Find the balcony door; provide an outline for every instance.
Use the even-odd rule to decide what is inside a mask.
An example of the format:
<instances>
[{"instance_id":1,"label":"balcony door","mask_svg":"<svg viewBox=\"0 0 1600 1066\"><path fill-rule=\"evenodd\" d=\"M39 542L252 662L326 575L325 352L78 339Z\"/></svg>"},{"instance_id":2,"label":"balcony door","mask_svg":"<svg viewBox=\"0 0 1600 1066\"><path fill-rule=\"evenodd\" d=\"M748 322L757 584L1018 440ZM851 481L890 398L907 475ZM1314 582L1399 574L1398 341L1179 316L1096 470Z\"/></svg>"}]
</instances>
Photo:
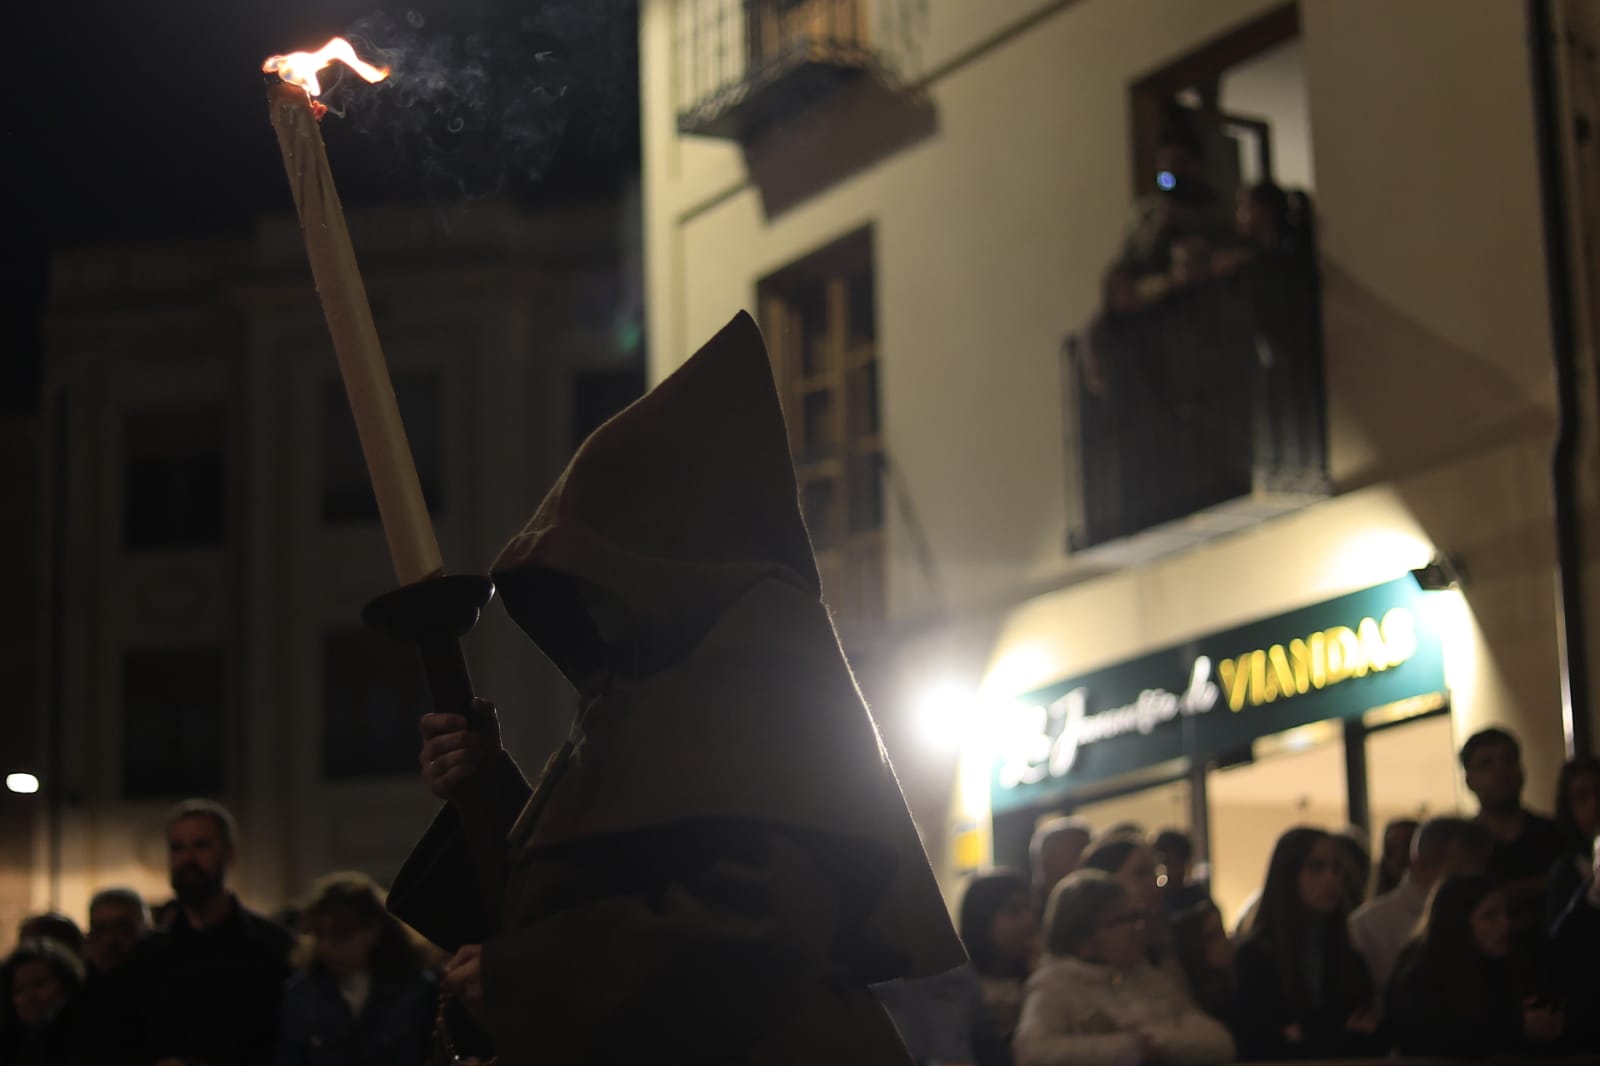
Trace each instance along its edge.
<instances>
[{"instance_id":1,"label":"balcony door","mask_svg":"<svg viewBox=\"0 0 1600 1066\"><path fill-rule=\"evenodd\" d=\"M809 55L833 44L858 42L863 39L860 0L745 0L745 8L750 64L752 70L799 55Z\"/></svg>"}]
</instances>

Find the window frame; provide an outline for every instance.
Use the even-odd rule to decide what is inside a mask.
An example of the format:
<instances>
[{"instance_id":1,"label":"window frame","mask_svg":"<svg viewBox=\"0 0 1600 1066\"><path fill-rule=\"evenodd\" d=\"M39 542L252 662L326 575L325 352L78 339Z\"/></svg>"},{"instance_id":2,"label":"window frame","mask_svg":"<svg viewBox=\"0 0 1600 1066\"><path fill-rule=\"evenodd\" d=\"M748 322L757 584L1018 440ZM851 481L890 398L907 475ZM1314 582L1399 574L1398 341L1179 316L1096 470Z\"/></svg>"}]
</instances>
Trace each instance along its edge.
<instances>
[{"instance_id":1,"label":"window frame","mask_svg":"<svg viewBox=\"0 0 1600 1066\"><path fill-rule=\"evenodd\" d=\"M761 319L787 424L799 491L826 598L838 616L859 621L881 621L886 610L886 492L877 285L872 229L866 226L763 279L758 286ZM870 327L855 330L852 287L866 282ZM808 336L804 301L820 289L823 332ZM871 415L860 416L861 399L852 398L853 375L871 382L865 392ZM812 341L820 341L821 363L809 359ZM832 498L826 511L811 505L826 494ZM812 429L819 430L826 446L817 448ZM869 516L851 513L861 500Z\"/></svg>"}]
</instances>

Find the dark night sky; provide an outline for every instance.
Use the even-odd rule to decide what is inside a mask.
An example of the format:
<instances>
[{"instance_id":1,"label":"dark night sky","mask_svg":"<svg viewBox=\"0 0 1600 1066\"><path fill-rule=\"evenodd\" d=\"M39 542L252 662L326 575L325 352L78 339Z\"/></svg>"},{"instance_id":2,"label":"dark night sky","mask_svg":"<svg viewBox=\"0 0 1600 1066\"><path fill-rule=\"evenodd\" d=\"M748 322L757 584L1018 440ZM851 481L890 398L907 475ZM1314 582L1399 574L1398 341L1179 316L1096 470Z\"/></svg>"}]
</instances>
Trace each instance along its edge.
<instances>
[{"instance_id":1,"label":"dark night sky","mask_svg":"<svg viewBox=\"0 0 1600 1066\"><path fill-rule=\"evenodd\" d=\"M396 74L386 91L355 94L350 77L328 91L329 100L350 110L324 124L331 158L346 205L401 199L448 203L504 192L532 205L556 205L610 192L639 164L635 0L424 0L383 8L383 0L74 0L70 3L16 5L7 52L25 56L0 119L6 152L5 300L0 306L0 410L29 409L38 383L39 335L49 255L57 248L247 231L261 213L292 208L266 112L259 63L270 53L314 47L335 33L349 34L364 54L384 48Z\"/></svg>"}]
</instances>

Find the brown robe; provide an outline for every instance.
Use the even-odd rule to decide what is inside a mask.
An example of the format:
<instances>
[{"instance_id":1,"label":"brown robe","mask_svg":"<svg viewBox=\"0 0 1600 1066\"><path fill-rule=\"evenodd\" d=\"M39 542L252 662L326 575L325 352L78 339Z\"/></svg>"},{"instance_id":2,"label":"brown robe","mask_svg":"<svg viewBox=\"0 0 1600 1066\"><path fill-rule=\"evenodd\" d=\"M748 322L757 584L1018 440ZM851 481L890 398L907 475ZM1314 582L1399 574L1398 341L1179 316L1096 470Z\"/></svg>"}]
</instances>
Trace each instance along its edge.
<instances>
[{"instance_id":1,"label":"brown robe","mask_svg":"<svg viewBox=\"0 0 1600 1066\"><path fill-rule=\"evenodd\" d=\"M442 810L396 880L390 908L444 947L482 942L487 1022L504 1063L900 1063L906 1055L867 983L946 972L965 960L881 743L847 666L821 594L768 358L754 322L742 313L681 369L589 437L527 527L504 550L493 571L508 611L584 695L580 744L569 760L554 759L536 800L509 756L496 758L472 794Z\"/></svg>"}]
</instances>

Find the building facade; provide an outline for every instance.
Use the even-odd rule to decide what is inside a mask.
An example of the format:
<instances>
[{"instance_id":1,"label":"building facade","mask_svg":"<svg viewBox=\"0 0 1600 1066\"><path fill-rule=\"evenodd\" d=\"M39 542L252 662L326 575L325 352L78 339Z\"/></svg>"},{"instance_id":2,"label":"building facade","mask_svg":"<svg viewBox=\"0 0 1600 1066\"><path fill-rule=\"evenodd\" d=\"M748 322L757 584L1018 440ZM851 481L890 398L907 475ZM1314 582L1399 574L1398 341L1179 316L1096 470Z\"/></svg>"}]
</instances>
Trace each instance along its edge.
<instances>
[{"instance_id":1,"label":"building facade","mask_svg":"<svg viewBox=\"0 0 1600 1066\"><path fill-rule=\"evenodd\" d=\"M1581 358L1582 559L1560 556L1550 461L1561 417L1544 204L1539 133L1523 6L1330 0L1009 0L980 4L886 0L645 0L641 26L648 330L651 380L666 375L741 307L758 314L772 349L827 595L946 889L987 863L1025 864L1028 834L1050 813L1195 831L1229 916L1260 883L1274 836L1297 821L1333 826L1471 808L1454 750L1474 729L1500 723L1523 739L1530 805L1547 811L1566 748L1557 577L1581 563L1580 605L1600 617L1592 347ZM1140 242L1185 207L1181 149L1232 226L1234 192L1271 180L1301 215L1293 291L1186 271L1193 244L1173 242L1158 270L1136 265ZM1593 170L1566 144L1567 208L1585 203ZM1103 317L1124 274L1135 311ZM1593 622L1573 659L1600 651ZM1569 238L1587 223L1569 209Z\"/></svg>"},{"instance_id":2,"label":"building facade","mask_svg":"<svg viewBox=\"0 0 1600 1066\"><path fill-rule=\"evenodd\" d=\"M168 897L163 814L185 795L216 796L238 815L242 838L237 884L247 903L271 910L297 898L318 874L349 867L389 879L436 808L418 778L416 718L428 708L419 670L410 652L361 627L360 607L396 583L295 218L267 219L247 240L64 253L54 265L44 412L47 543L40 571L54 634L41 654L41 741L31 901L82 916L91 891L118 883ZM351 227L399 402L448 570L482 573L534 508L584 432L637 393L643 378L637 325L624 314L624 219L612 205L540 215L485 202L454 212L394 208L351 213ZM573 704L562 683L503 614L492 608L465 643L478 691L501 704L508 747L534 765L564 733Z\"/></svg>"},{"instance_id":3,"label":"building facade","mask_svg":"<svg viewBox=\"0 0 1600 1066\"><path fill-rule=\"evenodd\" d=\"M0 598L9 608L0 627L0 728L8 738L6 764L0 770L7 787L0 794L0 929L13 929L27 913L31 900L30 870L35 836L33 813L38 806L37 794L23 791L33 783L11 775L28 773L38 744L38 716L36 712L36 682L39 652L39 613L36 608L39 513L38 415L31 413L8 413L0 417L0 505L11 519L4 524L0 569Z\"/></svg>"}]
</instances>

